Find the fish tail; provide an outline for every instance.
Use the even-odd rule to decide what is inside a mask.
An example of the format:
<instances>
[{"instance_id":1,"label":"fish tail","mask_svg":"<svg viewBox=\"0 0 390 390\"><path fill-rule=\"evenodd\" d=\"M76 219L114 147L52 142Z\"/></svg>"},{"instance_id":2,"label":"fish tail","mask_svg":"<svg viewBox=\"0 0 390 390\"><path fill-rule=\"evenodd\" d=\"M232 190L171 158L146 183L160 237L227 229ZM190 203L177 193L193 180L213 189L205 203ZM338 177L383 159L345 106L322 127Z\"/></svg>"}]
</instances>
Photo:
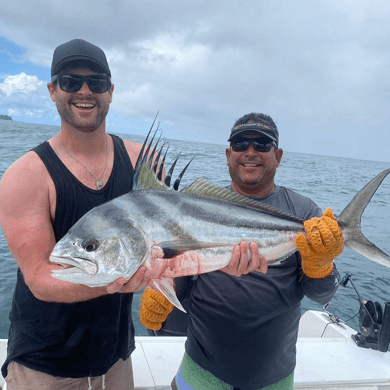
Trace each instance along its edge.
<instances>
[{"instance_id":1,"label":"fish tail","mask_svg":"<svg viewBox=\"0 0 390 390\"><path fill-rule=\"evenodd\" d=\"M368 240L363 234L361 230L361 217L366 207L382 182L390 172L390 168L379 174L372 180L361 190L355 196L336 219L343 233L345 246L375 262L390 268L390 256L385 253Z\"/></svg>"}]
</instances>

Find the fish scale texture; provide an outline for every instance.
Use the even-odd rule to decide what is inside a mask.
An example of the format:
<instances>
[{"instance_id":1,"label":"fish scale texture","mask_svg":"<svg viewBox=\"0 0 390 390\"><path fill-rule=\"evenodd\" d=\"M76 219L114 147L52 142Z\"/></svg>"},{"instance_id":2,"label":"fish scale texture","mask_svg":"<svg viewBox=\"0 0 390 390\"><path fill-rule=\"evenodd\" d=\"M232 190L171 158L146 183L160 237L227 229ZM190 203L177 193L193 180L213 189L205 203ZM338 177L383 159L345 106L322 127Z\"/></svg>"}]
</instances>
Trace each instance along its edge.
<instances>
[{"instance_id":1,"label":"fish scale texture","mask_svg":"<svg viewBox=\"0 0 390 390\"><path fill-rule=\"evenodd\" d=\"M305 274L312 278L323 278L329 275L333 269L333 260L343 252L344 246L344 239L341 231L331 209L327 208L324 212L322 218L313 218L304 222L305 230L307 234L307 238L302 234L298 235L295 240L298 249L302 258L302 267Z\"/></svg>"}]
</instances>

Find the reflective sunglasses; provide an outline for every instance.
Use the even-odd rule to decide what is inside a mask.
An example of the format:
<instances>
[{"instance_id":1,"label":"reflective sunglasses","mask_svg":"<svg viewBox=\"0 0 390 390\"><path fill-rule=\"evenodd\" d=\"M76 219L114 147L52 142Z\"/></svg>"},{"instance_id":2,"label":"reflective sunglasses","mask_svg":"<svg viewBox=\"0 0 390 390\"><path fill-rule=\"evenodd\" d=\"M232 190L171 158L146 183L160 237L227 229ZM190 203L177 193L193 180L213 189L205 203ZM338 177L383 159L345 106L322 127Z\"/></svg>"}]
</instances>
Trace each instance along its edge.
<instances>
[{"instance_id":1,"label":"reflective sunglasses","mask_svg":"<svg viewBox=\"0 0 390 390\"><path fill-rule=\"evenodd\" d=\"M100 94L108 91L111 85L111 80L109 76L105 75L91 75L87 76L79 75L66 74L62 75L56 75L51 78L52 83L57 80L59 81L59 85L62 91L71 93L72 92L78 92L82 87L85 81L86 82L91 92Z\"/></svg>"},{"instance_id":2,"label":"reflective sunglasses","mask_svg":"<svg viewBox=\"0 0 390 390\"><path fill-rule=\"evenodd\" d=\"M259 152L268 152L270 151L272 146L276 146L274 147L277 148L276 142L275 141L267 142L263 139L255 139L241 138L230 142L231 148L232 146L233 151L237 152L241 152L246 151L249 147L250 144L252 144L255 150Z\"/></svg>"}]
</instances>

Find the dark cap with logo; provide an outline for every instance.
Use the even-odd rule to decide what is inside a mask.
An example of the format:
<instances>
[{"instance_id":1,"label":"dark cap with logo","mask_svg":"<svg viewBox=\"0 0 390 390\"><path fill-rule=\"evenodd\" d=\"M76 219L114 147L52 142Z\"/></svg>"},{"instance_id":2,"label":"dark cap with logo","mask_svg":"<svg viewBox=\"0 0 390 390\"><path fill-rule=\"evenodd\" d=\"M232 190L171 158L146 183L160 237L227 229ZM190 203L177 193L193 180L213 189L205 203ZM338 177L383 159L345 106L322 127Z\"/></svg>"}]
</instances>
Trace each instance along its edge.
<instances>
[{"instance_id":1,"label":"dark cap with logo","mask_svg":"<svg viewBox=\"0 0 390 390\"><path fill-rule=\"evenodd\" d=\"M111 77L111 73L108 64L105 54L102 49L82 39L75 39L60 45L56 48L53 54L53 59L51 69L51 76L58 74L59 70L69 63L74 61L81 60L89 61L99 66L107 75Z\"/></svg>"},{"instance_id":2,"label":"dark cap with logo","mask_svg":"<svg viewBox=\"0 0 390 390\"><path fill-rule=\"evenodd\" d=\"M248 119L243 122L239 120L233 125L230 136L227 142L229 142L234 138L245 134L249 132L255 132L260 134L266 136L276 143L277 147L279 142L279 133L277 128L275 124L269 116L269 121L266 115L265 118L255 115L257 116ZM240 118L243 119L247 116Z\"/></svg>"}]
</instances>

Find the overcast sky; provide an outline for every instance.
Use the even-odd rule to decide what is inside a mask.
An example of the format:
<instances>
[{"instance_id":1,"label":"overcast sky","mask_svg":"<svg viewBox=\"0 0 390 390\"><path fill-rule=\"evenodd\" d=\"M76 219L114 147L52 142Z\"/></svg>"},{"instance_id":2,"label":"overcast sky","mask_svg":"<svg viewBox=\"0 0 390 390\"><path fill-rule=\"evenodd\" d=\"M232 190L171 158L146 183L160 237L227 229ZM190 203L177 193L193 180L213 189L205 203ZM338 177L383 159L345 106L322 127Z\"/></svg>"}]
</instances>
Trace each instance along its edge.
<instances>
[{"instance_id":1,"label":"overcast sky","mask_svg":"<svg viewBox=\"0 0 390 390\"><path fill-rule=\"evenodd\" d=\"M174 0L97 0L90 2L71 0L60 3L53 1L4 0L0 6L0 114L10 114L14 120L35 123L61 125L56 110L48 95L46 84L49 79L52 54L56 46L74 38L81 38L100 46L107 55L115 86L114 98L107 121L107 131L145 134L157 110L165 136L169 138L225 144L234 121L245 114L254 111L269 114L277 123L280 133L280 146L287 151L347 157L390 162L389 144L390 140L390 2L386 0L242 0L196 1Z\"/></svg>"}]
</instances>

